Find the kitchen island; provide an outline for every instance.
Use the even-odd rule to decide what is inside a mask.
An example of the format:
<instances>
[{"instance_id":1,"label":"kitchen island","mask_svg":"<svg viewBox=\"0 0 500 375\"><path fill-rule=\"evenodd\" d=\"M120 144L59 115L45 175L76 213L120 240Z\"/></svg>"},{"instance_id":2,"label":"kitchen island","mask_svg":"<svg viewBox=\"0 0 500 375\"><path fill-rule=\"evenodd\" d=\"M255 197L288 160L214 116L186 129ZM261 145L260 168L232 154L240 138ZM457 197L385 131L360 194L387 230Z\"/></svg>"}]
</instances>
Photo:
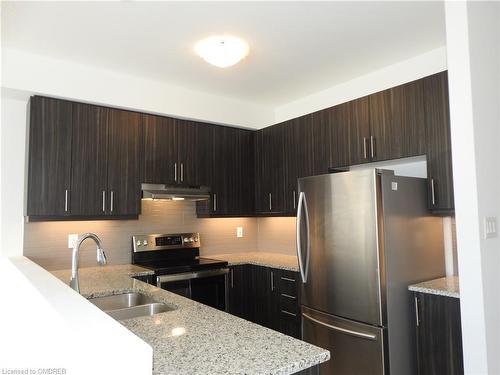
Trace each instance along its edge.
<instances>
[{"instance_id":1,"label":"kitchen island","mask_svg":"<svg viewBox=\"0 0 500 375\"><path fill-rule=\"evenodd\" d=\"M135 276L147 275L152 271L133 265L114 266L83 268L79 271L81 295L88 298L133 292L146 294L159 302L164 303L175 309L168 312L120 321L119 322L153 347L153 374L292 374L301 372L329 360L330 355L328 351L199 303L131 278ZM69 282L70 270L51 272L65 283Z\"/></svg>"}]
</instances>

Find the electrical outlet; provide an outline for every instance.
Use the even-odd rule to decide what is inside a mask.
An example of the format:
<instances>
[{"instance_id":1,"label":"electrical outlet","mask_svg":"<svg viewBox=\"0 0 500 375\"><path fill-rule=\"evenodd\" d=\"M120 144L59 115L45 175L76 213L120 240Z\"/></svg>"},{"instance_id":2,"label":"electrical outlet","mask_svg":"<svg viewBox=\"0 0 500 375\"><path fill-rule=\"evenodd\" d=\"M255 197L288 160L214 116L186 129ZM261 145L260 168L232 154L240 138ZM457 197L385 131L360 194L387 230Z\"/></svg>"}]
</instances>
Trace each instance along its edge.
<instances>
[{"instance_id":1,"label":"electrical outlet","mask_svg":"<svg viewBox=\"0 0 500 375\"><path fill-rule=\"evenodd\" d=\"M78 239L78 234L69 234L68 237L68 248L72 248L71 249L75 247Z\"/></svg>"},{"instance_id":2,"label":"electrical outlet","mask_svg":"<svg viewBox=\"0 0 500 375\"><path fill-rule=\"evenodd\" d=\"M485 217L484 220L484 238L486 239L490 238L497 237L497 221L496 217Z\"/></svg>"},{"instance_id":3,"label":"electrical outlet","mask_svg":"<svg viewBox=\"0 0 500 375\"><path fill-rule=\"evenodd\" d=\"M236 228L236 235L238 238L242 238L243 236L243 227L240 226Z\"/></svg>"}]
</instances>

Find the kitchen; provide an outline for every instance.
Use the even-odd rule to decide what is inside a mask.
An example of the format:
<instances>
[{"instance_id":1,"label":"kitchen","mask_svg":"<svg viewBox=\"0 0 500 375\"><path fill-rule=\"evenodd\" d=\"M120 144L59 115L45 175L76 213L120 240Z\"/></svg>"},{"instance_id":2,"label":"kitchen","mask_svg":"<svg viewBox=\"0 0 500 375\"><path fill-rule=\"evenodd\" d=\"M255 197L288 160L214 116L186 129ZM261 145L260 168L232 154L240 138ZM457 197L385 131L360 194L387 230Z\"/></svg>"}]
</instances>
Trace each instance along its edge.
<instances>
[{"instance_id":1,"label":"kitchen","mask_svg":"<svg viewBox=\"0 0 500 375\"><path fill-rule=\"evenodd\" d=\"M258 105L218 94L248 95L258 87L271 90L260 81L248 82L248 93L230 83L245 69L259 63L259 42L266 39L256 31L240 62L228 68L214 68L190 50L192 44L185 41L181 52L176 37L163 38L186 68L185 83L193 85L191 74L196 73L201 88L214 87L214 96L177 87L170 96L167 85L134 77L144 60L130 60L130 70L108 70L124 50L112 49L91 63L84 53L78 63L57 53L75 54L87 36L73 17L77 12L92 17L96 9L85 3L76 6L8 4L3 12L6 22L4 77L2 96L8 106L2 121L24 118L26 128L17 130L25 156L13 179L24 185L23 221L12 226L13 237L21 238L22 266L51 274L37 274L73 301L108 326L120 321L131 341L140 338L146 366L155 373L457 373L467 372L467 325L463 323L462 277L458 293L458 269L462 269L458 208L457 169L453 127L450 52L445 33L445 4L359 3L285 4L290 19L281 24L291 36L305 32L291 21L305 10L315 15L318 29L311 28L312 35L328 31L325 41L340 33L321 17L322 12L359 14L361 5L391 21L405 19L409 29L392 41L393 55L370 73L359 69L347 85L333 79L327 85L337 84L336 90L321 92L313 74L300 81L316 82L316 100L303 95L304 101L278 106L270 120L263 97ZM194 25L212 5L160 3L154 17L149 7L101 5L102 18L96 17L96 35L120 38L133 36L132 30L110 30L100 22L116 12L129 21L141 14L155 26L169 11L172 18L197 9L190 20ZM250 11L252 22L277 14L276 3L236 3L223 10L237 19ZM429 32L419 35L425 46L403 55L411 29L425 23ZM58 28L42 21L53 17L62 20L76 42L64 45L67 35L49 38ZM365 345L344 337L368 338L378 344L368 345L358 362L351 348ZM367 15L365 28L384 36L384 26L375 27ZM46 38L46 47L39 47L32 29L38 26L39 38ZM140 45L152 56L160 56L154 45ZM486 224L495 242L494 214ZM219 72L229 72L230 79L216 83ZM102 45L94 38L93 55L98 56ZM129 298L127 308L110 296ZM276 89L275 95L290 101L291 95ZM291 71L304 72L304 66L290 64ZM158 74L158 65L150 62L151 74ZM224 46L235 42L228 36L222 37ZM419 284L448 275L435 284ZM454 322L442 330L441 320ZM324 336L334 330L346 335ZM65 81L70 77L78 77L70 86ZM132 95L134 86L145 95ZM187 109L182 102L189 97L191 105ZM101 79L101 90L91 89ZM96 233L85 240L79 234ZM149 35L147 30L134 31L140 35ZM91 64L104 63L100 70ZM319 324L330 328L317 331ZM105 307L118 302L119 308ZM323 208L335 207L332 214Z\"/></svg>"}]
</instances>

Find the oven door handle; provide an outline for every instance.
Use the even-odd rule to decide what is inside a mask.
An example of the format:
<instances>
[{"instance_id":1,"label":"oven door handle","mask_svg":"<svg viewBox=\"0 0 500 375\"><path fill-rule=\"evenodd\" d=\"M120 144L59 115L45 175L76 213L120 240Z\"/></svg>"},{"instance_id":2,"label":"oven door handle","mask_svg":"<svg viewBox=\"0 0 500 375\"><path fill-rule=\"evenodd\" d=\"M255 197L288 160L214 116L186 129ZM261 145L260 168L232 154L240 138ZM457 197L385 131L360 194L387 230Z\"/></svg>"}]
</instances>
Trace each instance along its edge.
<instances>
[{"instance_id":1,"label":"oven door handle","mask_svg":"<svg viewBox=\"0 0 500 375\"><path fill-rule=\"evenodd\" d=\"M182 273L157 276L156 279L156 285L160 287L162 283L187 280L217 276L224 275L229 273L229 268L223 268L221 269L209 270L194 272Z\"/></svg>"}]
</instances>

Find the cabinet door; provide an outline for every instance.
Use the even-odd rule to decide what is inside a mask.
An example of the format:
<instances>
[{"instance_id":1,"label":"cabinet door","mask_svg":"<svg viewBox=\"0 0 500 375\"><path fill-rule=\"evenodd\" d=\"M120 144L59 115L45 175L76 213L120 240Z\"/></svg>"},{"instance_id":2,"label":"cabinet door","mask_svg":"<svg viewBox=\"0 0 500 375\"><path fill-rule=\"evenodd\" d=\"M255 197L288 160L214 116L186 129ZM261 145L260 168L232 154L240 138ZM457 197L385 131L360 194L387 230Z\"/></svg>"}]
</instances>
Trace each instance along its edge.
<instances>
[{"instance_id":1,"label":"cabinet door","mask_svg":"<svg viewBox=\"0 0 500 375\"><path fill-rule=\"evenodd\" d=\"M285 177L285 185L284 210L294 216L298 202L297 185L298 178L314 175L313 129L313 114L309 114L284 123L282 128L284 132L284 155Z\"/></svg>"},{"instance_id":2,"label":"cabinet door","mask_svg":"<svg viewBox=\"0 0 500 375\"><path fill-rule=\"evenodd\" d=\"M423 80L417 80L403 85L398 86L391 89L392 103L392 122L390 123L389 140L391 141L386 143L388 157L392 159L422 155L426 152L425 110L424 105L424 87Z\"/></svg>"},{"instance_id":3,"label":"cabinet door","mask_svg":"<svg viewBox=\"0 0 500 375\"><path fill-rule=\"evenodd\" d=\"M359 127L352 123L351 108L355 106L349 103L344 103L325 110L323 116L323 120L329 130L329 141L331 145L330 150L330 167L342 167L350 165L352 160L357 160L358 162L364 158L364 147L366 147L366 143L361 145L362 148L360 152L359 142L366 141L367 134L365 129L366 123L361 121ZM352 152L351 149L351 136L355 138L353 141L355 145ZM351 158L351 152L359 153ZM351 126L356 127L351 132ZM359 155L361 151L362 156Z\"/></svg>"},{"instance_id":4,"label":"cabinet door","mask_svg":"<svg viewBox=\"0 0 500 375\"><path fill-rule=\"evenodd\" d=\"M196 123L197 132L196 130L197 146L195 151L196 165L196 179L197 185L204 186L211 186L213 172L214 172L213 166L214 162L213 158L214 148L213 139L215 126L208 124L200 123Z\"/></svg>"},{"instance_id":5,"label":"cabinet door","mask_svg":"<svg viewBox=\"0 0 500 375\"><path fill-rule=\"evenodd\" d=\"M458 375L464 373L461 329L460 308L460 301L456 298L420 293L415 293L418 313L417 332L418 373L422 375Z\"/></svg>"},{"instance_id":6,"label":"cabinet door","mask_svg":"<svg viewBox=\"0 0 500 375\"><path fill-rule=\"evenodd\" d=\"M27 204L27 216L46 215L52 215L56 216L69 214L71 207L69 200L71 193L71 156L72 134L72 102L34 96L30 101L29 165Z\"/></svg>"},{"instance_id":7,"label":"cabinet door","mask_svg":"<svg viewBox=\"0 0 500 375\"><path fill-rule=\"evenodd\" d=\"M107 149L107 125L109 109L92 105L73 103L72 165L70 202L72 215L81 216L98 216L106 214L107 200Z\"/></svg>"},{"instance_id":8,"label":"cabinet door","mask_svg":"<svg viewBox=\"0 0 500 375\"><path fill-rule=\"evenodd\" d=\"M128 215L138 215L140 211L140 194L142 155L141 149L142 143L141 115L139 113L112 109L110 109L108 119L108 167L107 172L108 186L107 193L108 193L106 210L109 214L121 216Z\"/></svg>"},{"instance_id":9,"label":"cabinet door","mask_svg":"<svg viewBox=\"0 0 500 375\"><path fill-rule=\"evenodd\" d=\"M454 198L451 147L447 72L442 72L423 79L425 106L425 113L427 153L427 166L429 189L429 208L438 211L450 211L454 209Z\"/></svg>"},{"instance_id":10,"label":"cabinet door","mask_svg":"<svg viewBox=\"0 0 500 375\"><path fill-rule=\"evenodd\" d=\"M179 179L180 167L178 164L176 133L176 127L175 120L170 118L145 114L143 118L144 144L144 182L148 183L169 184L176 184Z\"/></svg>"},{"instance_id":11,"label":"cabinet door","mask_svg":"<svg viewBox=\"0 0 500 375\"><path fill-rule=\"evenodd\" d=\"M211 213L220 214L228 214L237 205L240 194L239 188L240 178L238 164L238 151L239 147L238 130L227 127L218 126L214 128L213 137L213 146L214 158L212 170L213 176L211 186L211 200L210 209Z\"/></svg>"},{"instance_id":12,"label":"cabinet door","mask_svg":"<svg viewBox=\"0 0 500 375\"><path fill-rule=\"evenodd\" d=\"M261 213L268 213L268 214L285 212L285 182L284 159L284 137L285 131L284 124L279 124L260 130L257 139L257 148L256 157L259 162L257 170L258 187L256 195L256 209Z\"/></svg>"},{"instance_id":13,"label":"cabinet door","mask_svg":"<svg viewBox=\"0 0 500 375\"><path fill-rule=\"evenodd\" d=\"M313 174L318 175L328 173L328 168L332 165L331 154L332 140L331 136L330 109L326 109L313 113L312 118L312 125L313 143L312 147L313 151ZM348 144L347 140L344 144Z\"/></svg>"},{"instance_id":14,"label":"cabinet door","mask_svg":"<svg viewBox=\"0 0 500 375\"><path fill-rule=\"evenodd\" d=\"M249 297L250 279L249 265L237 265L230 267L229 285L228 286L229 290L228 295L229 299L228 308L228 312L245 319L249 319Z\"/></svg>"},{"instance_id":15,"label":"cabinet door","mask_svg":"<svg viewBox=\"0 0 500 375\"><path fill-rule=\"evenodd\" d=\"M250 301L249 316L251 321L266 327L273 329L277 329L276 318L277 314L276 310L278 305L277 300L275 297L276 293L274 285L274 276L270 268L261 266L251 265L250 268L251 272L250 279Z\"/></svg>"},{"instance_id":16,"label":"cabinet door","mask_svg":"<svg viewBox=\"0 0 500 375\"><path fill-rule=\"evenodd\" d=\"M370 140L370 156L373 161L395 159L425 154L425 129L423 83L421 79L380 92L369 96L371 133Z\"/></svg>"},{"instance_id":17,"label":"cabinet door","mask_svg":"<svg viewBox=\"0 0 500 375\"><path fill-rule=\"evenodd\" d=\"M386 160L391 158L391 152L397 153L401 148L401 139L391 139L397 136L396 132L393 133L394 118L393 120L392 90L388 89L369 96L370 135L367 146L369 157L369 161Z\"/></svg>"},{"instance_id":18,"label":"cabinet door","mask_svg":"<svg viewBox=\"0 0 500 375\"><path fill-rule=\"evenodd\" d=\"M349 134L349 145L350 165L357 164L371 161L370 146L370 131L369 108L369 101L368 97L363 97L343 104L341 110L348 112L341 115L348 124ZM331 147L334 153L337 147L343 147L338 143ZM339 126L342 126L341 122Z\"/></svg>"},{"instance_id":19,"label":"cabinet door","mask_svg":"<svg viewBox=\"0 0 500 375\"><path fill-rule=\"evenodd\" d=\"M197 165L198 159L198 144L199 146L198 130L199 124L192 121L179 120L175 120L176 124L177 149L178 151L178 183L187 186L198 186L201 184L198 180L198 168L202 166Z\"/></svg>"}]
</instances>

